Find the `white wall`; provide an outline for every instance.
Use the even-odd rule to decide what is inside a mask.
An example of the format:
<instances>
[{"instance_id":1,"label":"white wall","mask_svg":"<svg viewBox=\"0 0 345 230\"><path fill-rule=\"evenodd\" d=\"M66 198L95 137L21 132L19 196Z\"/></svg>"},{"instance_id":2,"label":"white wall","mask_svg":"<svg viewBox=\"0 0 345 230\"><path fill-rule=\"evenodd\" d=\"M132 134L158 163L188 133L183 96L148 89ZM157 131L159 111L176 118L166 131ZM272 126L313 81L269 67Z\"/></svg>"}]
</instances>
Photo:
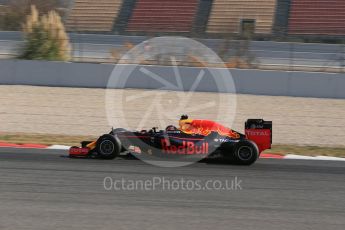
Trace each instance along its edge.
<instances>
[{"instance_id":1,"label":"white wall","mask_svg":"<svg viewBox=\"0 0 345 230\"><path fill-rule=\"evenodd\" d=\"M274 71L246 70L232 69L231 72L237 93L264 95L293 96L329 98L345 98L345 74L294 72ZM81 87L104 88L107 86L108 80L114 68L114 65L104 64L74 63L38 61L13 60L0 60L0 84L21 85L57 86L72 87ZM198 86L197 91L224 92L232 91L231 87L225 87L233 82L223 76L228 71L224 69L212 69L211 72L204 69L206 74ZM132 67L133 71L123 86L115 86L115 88L144 88L153 89L162 87L162 85L153 79L139 71L140 67L121 65L121 69L127 71L127 67ZM178 67L185 90L189 89L202 68L182 67ZM160 76L164 79L176 85L175 75L172 67L154 66L143 66L148 70ZM212 77L211 73L215 71L222 76L216 79L222 78L221 85L216 85L214 79L218 76ZM121 79L124 78L124 74L119 72L114 72L115 78Z\"/></svg>"}]
</instances>

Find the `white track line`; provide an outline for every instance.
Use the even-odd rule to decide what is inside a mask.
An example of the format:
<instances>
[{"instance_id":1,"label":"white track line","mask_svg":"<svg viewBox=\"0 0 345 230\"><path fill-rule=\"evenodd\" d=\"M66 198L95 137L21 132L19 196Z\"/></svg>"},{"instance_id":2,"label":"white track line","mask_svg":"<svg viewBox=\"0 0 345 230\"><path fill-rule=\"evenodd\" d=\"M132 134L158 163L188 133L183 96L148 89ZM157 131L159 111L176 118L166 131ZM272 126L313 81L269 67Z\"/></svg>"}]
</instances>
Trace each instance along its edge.
<instances>
[{"instance_id":1,"label":"white track line","mask_svg":"<svg viewBox=\"0 0 345 230\"><path fill-rule=\"evenodd\" d=\"M69 150L71 146L59 145L53 145L46 148L48 149L63 150Z\"/></svg>"},{"instance_id":2,"label":"white track line","mask_svg":"<svg viewBox=\"0 0 345 230\"><path fill-rule=\"evenodd\" d=\"M336 157L326 156L307 156L291 154L286 155L280 159L285 159L302 160L317 160L334 161L345 161L345 158ZM62 150L69 150L71 146L59 145L52 145L48 147L45 149Z\"/></svg>"},{"instance_id":3,"label":"white track line","mask_svg":"<svg viewBox=\"0 0 345 230\"><path fill-rule=\"evenodd\" d=\"M345 158L334 157L326 156L314 156L316 157L310 156L304 156L300 155L288 154L282 159L287 159L304 160L320 160L337 161L345 161Z\"/></svg>"}]
</instances>

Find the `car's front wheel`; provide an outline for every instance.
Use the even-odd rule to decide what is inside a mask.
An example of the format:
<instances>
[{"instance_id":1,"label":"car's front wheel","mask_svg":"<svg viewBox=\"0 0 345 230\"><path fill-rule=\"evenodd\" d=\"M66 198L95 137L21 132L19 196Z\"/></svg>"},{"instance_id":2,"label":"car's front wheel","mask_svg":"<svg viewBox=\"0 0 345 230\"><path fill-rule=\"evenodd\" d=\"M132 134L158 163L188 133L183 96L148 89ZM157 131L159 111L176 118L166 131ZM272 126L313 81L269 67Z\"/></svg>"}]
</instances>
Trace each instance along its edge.
<instances>
[{"instance_id":1,"label":"car's front wheel","mask_svg":"<svg viewBox=\"0 0 345 230\"><path fill-rule=\"evenodd\" d=\"M97 140L96 149L96 151L101 158L104 159L113 159L117 157L120 153L121 149L121 144L119 139L115 136L108 134L106 134L102 136Z\"/></svg>"}]
</instances>

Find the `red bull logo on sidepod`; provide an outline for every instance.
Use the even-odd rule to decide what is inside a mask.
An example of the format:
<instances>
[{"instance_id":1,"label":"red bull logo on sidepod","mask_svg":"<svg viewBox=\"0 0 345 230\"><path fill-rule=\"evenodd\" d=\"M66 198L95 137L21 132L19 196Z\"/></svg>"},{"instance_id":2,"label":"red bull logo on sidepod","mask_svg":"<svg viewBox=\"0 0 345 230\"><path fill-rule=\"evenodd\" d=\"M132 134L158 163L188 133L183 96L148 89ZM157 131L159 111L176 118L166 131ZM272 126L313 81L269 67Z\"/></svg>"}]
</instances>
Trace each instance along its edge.
<instances>
[{"instance_id":1,"label":"red bull logo on sidepod","mask_svg":"<svg viewBox=\"0 0 345 230\"><path fill-rule=\"evenodd\" d=\"M208 154L209 150L209 144L206 142L200 142L200 144L199 145L193 142L189 141L183 141L181 145L169 145L169 143L167 140L163 139L161 140L162 148L163 152L169 154L189 155L200 154Z\"/></svg>"}]
</instances>

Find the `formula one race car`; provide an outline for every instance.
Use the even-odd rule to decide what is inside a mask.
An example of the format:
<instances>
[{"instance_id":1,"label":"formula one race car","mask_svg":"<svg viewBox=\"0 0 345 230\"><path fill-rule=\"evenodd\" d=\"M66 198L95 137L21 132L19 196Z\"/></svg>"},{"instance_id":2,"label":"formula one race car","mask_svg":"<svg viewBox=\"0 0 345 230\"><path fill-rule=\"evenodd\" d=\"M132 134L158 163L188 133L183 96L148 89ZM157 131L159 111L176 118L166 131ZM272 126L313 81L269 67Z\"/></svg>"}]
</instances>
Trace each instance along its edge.
<instances>
[{"instance_id":1,"label":"formula one race car","mask_svg":"<svg viewBox=\"0 0 345 230\"><path fill-rule=\"evenodd\" d=\"M81 142L81 147L71 147L69 151L70 157L96 157L106 159L113 159L123 153L130 154L139 158L144 155L156 159L171 159L176 160L196 157L201 159L206 158L211 158L214 156L226 158L238 164L251 165L258 159L261 152L271 148L272 138L272 122L261 119L249 119L245 124L245 134L241 134L213 121L207 120L189 120L187 115L183 115L179 122L179 128L171 125L164 130L158 130L155 127L150 130L134 131L130 131L122 128L112 129L109 134L104 134L94 141L85 141Z\"/></svg>"}]
</instances>

